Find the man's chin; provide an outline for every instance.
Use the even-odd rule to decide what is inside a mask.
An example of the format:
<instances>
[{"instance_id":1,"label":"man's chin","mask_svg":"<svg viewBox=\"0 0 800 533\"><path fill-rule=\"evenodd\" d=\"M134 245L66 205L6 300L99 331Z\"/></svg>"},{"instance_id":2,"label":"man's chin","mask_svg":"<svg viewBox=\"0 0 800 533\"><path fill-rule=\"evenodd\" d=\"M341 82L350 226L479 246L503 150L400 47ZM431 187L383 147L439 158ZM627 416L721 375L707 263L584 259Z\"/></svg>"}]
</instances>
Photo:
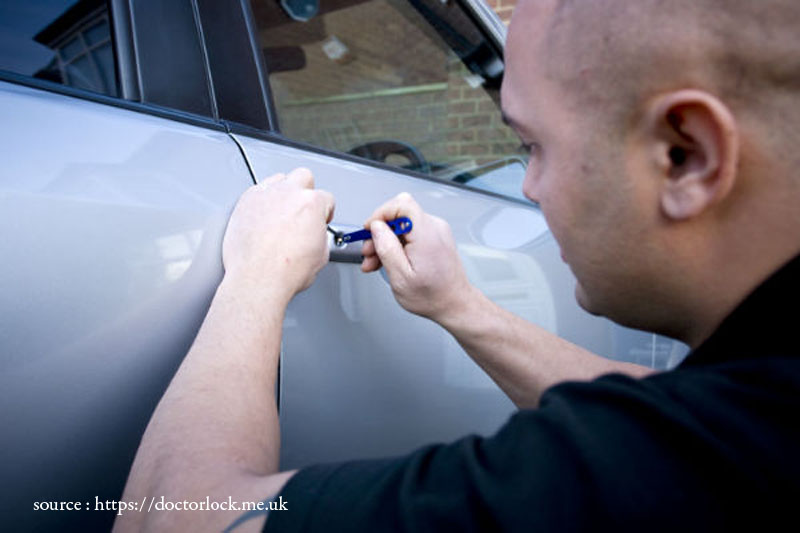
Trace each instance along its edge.
<instances>
[{"instance_id":1,"label":"man's chin","mask_svg":"<svg viewBox=\"0 0 800 533\"><path fill-rule=\"evenodd\" d=\"M591 300L586 293L579 281L575 285L575 297L577 302L579 306L590 314L597 316L603 316L601 312L593 306Z\"/></svg>"}]
</instances>

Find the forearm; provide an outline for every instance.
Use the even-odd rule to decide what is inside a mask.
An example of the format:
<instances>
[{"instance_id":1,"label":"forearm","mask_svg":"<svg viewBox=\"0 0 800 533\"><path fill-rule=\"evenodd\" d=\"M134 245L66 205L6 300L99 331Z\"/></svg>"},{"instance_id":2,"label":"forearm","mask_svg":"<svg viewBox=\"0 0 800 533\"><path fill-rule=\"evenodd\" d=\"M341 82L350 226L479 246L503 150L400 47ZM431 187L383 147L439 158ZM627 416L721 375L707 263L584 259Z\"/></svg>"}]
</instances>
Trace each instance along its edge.
<instances>
[{"instance_id":1,"label":"forearm","mask_svg":"<svg viewBox=\"0 0 800 533\"><path fill-rule=\"evenodd\" d=\"M139 448L125 491L124 500L141 502L144 497L163 496L177 500L203 499L207 496L236 496L240 483L224 488L231 480L255 479L278 471L279 430L274 391L276 381L282 323L287 297L266 287L252 287L226 278L218 288L206 318L193 344L152 417ZM143 518L139 512L120 516L117 526L122 529L139 530L147 520L163 520L171 517L144 515L142 524L135 523ZM262 499L270 494L261 494L254 497Z\"/></svg>"},{"instance_id":2,"label":"forearm","mask_svg":"<svg viewBox=\"0 0 800 533\"><path fill-rule=\"evenodd\" d=\"M519 408L537 406L543 391L552 385L569 380L589 380L609 372L619 372L634 376L643 376L652 373L652 369L638 365L610 360L593 353L563 339L497 306L473 286L463 299L463 304L457 307L458 311L436 320L451 333L465 350L488 374Z\"/></svg>"}]
</instances>

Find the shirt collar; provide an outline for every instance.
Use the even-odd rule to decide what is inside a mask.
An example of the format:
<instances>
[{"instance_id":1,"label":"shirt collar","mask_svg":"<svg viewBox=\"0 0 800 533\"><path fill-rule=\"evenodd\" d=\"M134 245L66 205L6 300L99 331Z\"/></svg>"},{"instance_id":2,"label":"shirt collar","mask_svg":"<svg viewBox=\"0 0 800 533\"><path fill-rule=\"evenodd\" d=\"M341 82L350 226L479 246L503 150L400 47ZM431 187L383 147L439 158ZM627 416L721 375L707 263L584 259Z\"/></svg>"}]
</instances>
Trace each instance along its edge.
<instances>
[{"instance_id":1,"label":"shirt collar","mask_svg":"<svg viewBox=\"0 0 800 533\"><path fill-rule=\"evenodd\" d=\"M768 355L797 355L799 351L796 332L800 327L799 316L794 306L800 304L800 256L797 256L773 274L744 299L739 305L720 325L711 336L696 349L688 355L679 367L716 363Z\"/></svg>"}]
</instances>

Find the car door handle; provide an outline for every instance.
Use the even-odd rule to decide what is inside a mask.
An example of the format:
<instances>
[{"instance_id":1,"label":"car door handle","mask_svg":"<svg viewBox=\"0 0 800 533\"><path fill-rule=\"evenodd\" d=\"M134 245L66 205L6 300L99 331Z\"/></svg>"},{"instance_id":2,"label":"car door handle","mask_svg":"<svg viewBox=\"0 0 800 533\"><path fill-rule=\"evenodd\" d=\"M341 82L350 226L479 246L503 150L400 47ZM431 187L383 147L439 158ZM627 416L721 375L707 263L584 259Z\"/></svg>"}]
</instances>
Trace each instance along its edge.
<instances>
[{"instance_id":1,"label":"car door handle","mask_svg":"<svg viewBox=\"0 0 800 533\"><path fill-rule=\"evenodd\" d=\"M329 232L328 237L329 260L337 262L356 263L361 263L363 259L361 252L362 246L362 242L359 241L339 244L336 244L334 235ZM342 224L331 224L330 226L335 232L348 233L364 228L360 226Z\"/></svg>"}]
</instances>

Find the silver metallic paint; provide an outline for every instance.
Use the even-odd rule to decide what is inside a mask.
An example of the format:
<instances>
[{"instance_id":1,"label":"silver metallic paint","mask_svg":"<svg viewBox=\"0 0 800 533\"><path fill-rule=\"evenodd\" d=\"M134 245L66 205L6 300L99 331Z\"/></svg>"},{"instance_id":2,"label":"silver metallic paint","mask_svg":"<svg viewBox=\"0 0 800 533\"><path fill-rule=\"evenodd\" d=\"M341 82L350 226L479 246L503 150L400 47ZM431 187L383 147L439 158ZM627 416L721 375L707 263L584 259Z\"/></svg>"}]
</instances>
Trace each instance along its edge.
<instances>
[{"instance_id":1,"label":"silver metallic paint","mask_svg":"<svg viewBox=\"0 0 800 533\"><path fill-rule=\"evenodd\" d=\"M68 529L71 520L87 520L85 515L30 513L34 500L94 501L94 496L118 499L139 439L153 408L195 336L222 272L221 239L234 201L253 182L235 143L224 133L22 86L0 83L0 145L4 154L0 174L0 293L3 301L0 319L0 422L2 445L0 505L6 509L4 522L24 531L33 519L38 527Z\"/></svg>"}]
</instances>

